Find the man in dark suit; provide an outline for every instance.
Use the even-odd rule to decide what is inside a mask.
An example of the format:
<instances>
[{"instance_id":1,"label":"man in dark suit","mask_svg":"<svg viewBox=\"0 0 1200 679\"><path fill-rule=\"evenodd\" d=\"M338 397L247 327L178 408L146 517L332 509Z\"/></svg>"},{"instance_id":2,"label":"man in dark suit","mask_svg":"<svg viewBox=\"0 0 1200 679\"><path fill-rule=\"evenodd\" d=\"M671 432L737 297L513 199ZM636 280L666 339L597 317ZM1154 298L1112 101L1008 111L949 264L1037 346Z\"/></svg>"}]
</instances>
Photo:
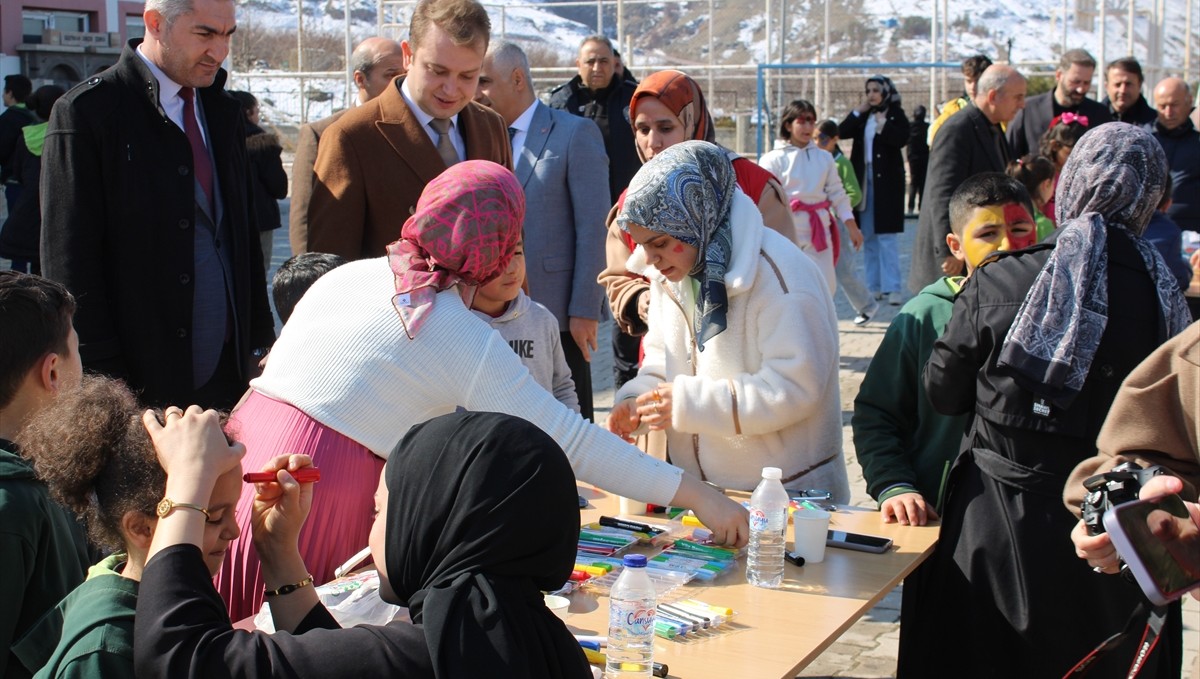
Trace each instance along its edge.
<instances>
[{"instance_id":1,"label":"man in dark suit","mask_svg":"<svg viewBox=\"0 0 1200 679\"><path fill-rule=\"evenodd\" d=\"M1012 122L1007 131L1009 141L1015 153L1015 159L1038 151L1040 141L1054 118L1065 112L1070 112L1087 117L1089 129L1112 120L1111 115L1106 106L1094 100L1087 98L1096 66L1096 59L1084 49L1073 49L1064 53L1055 72L1056 85L1053 90L1029 98L1024 109Z\"/></svg>"},{"instance_id":2,"label":"man in dark suit","mask_svg":"<svg viewBox=\"0 0 1200 679\"><path fill-rule=\"evenodd\" d=\"M314 178L314 169L319 141L322 134L349 109L344 109L326 117L300 127L292 169L292 185L289 220L289 237L293 255L308 252L308 212ZM397 77L404 74L403 52L399 43L389 38L373 37L365 40L356 47L350 57L354 69L353 76L358 92L357 104L360 106L379 96Z\"/></svg>"},{"instance_id":3,"label":"man in dark suit","mask_svg":"<svg viewBox=\"0 0 1200 679\"><path fill-rule=\"evenodd\" d=\"M43 151L41 256L45 275L66 284L79 301L76 323L85 368L126 379L146 403L230 408L244 391L259 358L273 340L273 324L268 303L259 237L251 219L244 117L237 102L224 92L226 73L220 68L236 26L234 0L193 0L189 3L148 0L144 10L145 39L129 41L117 64L68 92L53 108Z\"/></svg>"},{"instance_id":4,"label":"man in dark suit","mask_svg":"<svg viewBox=\"0 0 1200 679\"><path fill-rule=\"evenodd\" d=\"M398 239L402 223L412 214L425 185L452 164L469 159L483 159L512 168L512 151L503 120L493 111L473 101L481 67L490 36L490 22L486 11L476 0L421 0L413 10L409 39L401 43L407 75L394 81L379 97L347 113L324 133L318 148L313 189L309 210L308 250L336 254L351 260L385 255L387 245Z\"/></svg>"},{"instance_id":5,"label":"man in dark suit","mask_svg":"<svg viewBox=\"0 0 1200 679\"><path fill-rule=\"evenodd\" d=\"M515 172L525 191L524 249L530 297L548 308L560 323L561 343L574 380L582 416L592 420L593 410L590 364L591 352L596 349L598 322L602 311L604 291L596 279L604 265L605 219L610 205L607 188L608 162L599 128L587 120L543 105L535 96L527 57L518 45L504 41L492 47L484 61L476 99L497 111L504 118L512 138Z\"/></svg>"},{"instance_id":6,"label":"man in dark suit","mask_svg":"<svg viewBox=\"0 0 1200 679\"><path fill-rule=\"evenodd\" d=\"M1147 101L1142 92L1144 80L1143 72L1139 62L1133 57L1124 57L1110 62L1105 69L1105 84L1106 98L1100 103L1107 107L1113 120L1132 124L1153 132L1153 127L1157 117L1157 111Z\"/></svg>"},{"instance_id":7,"label":"man in dark suit","mask_svg":"<svg viewBox=\"0 0 1200 679\"><path fill-rule=\"evenodd\" d=\"M908 285L914 294L942 276L961 274L962 263L951 254L945 235L950 234L949 203L951 195L967 178L983 172L1003 172L1008 162L1015 157L1001 129L1001 124L1012 120L1025 104L1026 79L1012 67L994 64L983 73L976 85L976 95L970 104L959 113L948 118L939 131L931 149L924 195L922 199L917 231L914 241Z\"/></svg>"}]
</instances>

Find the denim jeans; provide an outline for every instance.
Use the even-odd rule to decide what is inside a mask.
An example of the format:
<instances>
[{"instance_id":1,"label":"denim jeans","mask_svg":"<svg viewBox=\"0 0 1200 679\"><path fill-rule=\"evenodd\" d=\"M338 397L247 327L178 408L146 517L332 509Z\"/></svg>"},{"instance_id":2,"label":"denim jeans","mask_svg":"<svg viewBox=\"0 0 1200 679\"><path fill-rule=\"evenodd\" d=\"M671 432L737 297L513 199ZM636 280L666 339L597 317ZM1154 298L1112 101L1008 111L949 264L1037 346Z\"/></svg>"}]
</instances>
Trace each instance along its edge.
<instances>
[{"instance_id":1,"label":"denim jeans","mask_svg":"<svg viewBox=\"0 0 1200 679\"><path fill-rule=\"evenodd\" d=\"M874 199L875 194L872 168L868 166L866 171L867 183L866 195L864 208L859 214L859 225L864 237L863 251L865 262L866 283L871 292L889 293L901 291L901 280L899 263L898 234L875 234Z\"/></svg>"}]
</instances>

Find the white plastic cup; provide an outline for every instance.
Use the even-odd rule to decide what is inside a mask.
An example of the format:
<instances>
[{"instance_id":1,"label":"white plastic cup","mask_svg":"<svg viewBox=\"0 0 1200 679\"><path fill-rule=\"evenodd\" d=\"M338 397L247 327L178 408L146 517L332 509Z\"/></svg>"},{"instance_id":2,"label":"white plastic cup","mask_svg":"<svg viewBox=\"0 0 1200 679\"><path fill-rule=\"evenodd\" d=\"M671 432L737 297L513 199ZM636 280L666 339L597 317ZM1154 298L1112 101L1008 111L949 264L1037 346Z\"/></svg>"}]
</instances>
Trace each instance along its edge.
<instances>
[{"instance_id":1,"label":"white plastic cup","mask_svg":"<svg viewBox=\"0 0 1200 679\"><path fill-rule=\"evenodd\" d=\"M822 510L802 508L793 513L794 551L804 558L806 564L811 563L819 563L823 561L826 545L826 538L831 516L830 512Z\"/></svg>"},{"instance_id":2,"label":"white plastic cup","mask_svg":"<svg viewBox=\"0 0 1200 679\"><path fill-rule=\"evenodd\" d=\"M645 502L640 502L631 498L619 496L619 514L626 516L640 516L645 515L647 506Z\"/></svg>"}]
</instances>

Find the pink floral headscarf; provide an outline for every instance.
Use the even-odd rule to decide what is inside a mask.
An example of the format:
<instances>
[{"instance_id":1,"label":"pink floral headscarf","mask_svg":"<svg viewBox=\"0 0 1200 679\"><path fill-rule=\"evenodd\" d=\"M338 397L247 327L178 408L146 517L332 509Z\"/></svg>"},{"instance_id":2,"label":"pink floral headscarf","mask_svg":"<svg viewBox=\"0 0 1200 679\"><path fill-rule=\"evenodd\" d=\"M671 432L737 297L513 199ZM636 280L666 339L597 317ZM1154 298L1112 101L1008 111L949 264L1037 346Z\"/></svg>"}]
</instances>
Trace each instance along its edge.
<instances>
[{"instance_id":1,"label":"pink floral headscarf","mask_svg":"<svg viewBox=\"0 0 1200 679\"><path fill-rule=\"evenodd\" d=\"M478 287L505 271L520 239L525 209L524 191L511 171L491 161L472 160L454 164L428 184L418 201L415 212L403 225L400 239L387 246L389 264L395 276L396 295L391 299L411 340L427 314L432 309L437 293L457 284L465 303L469 306Z\"/></svg>"}]
</instances>

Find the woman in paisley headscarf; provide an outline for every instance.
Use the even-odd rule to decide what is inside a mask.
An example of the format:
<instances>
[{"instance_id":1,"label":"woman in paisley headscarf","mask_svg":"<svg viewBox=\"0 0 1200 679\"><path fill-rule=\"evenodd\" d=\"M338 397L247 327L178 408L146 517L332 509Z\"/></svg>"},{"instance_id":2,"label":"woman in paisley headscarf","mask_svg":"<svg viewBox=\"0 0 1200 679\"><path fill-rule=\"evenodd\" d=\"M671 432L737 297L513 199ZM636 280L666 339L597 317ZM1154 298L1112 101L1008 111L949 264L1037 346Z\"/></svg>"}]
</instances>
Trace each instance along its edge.
<instances>
[{"instance_id":1,"label":"woman in paisley headscarf","mask_svg":"<svg viewBox=\"0 0 1200 679\"><path fill-rule=\"evenodd\" d=\"M924 380L933 407L944 414L974 413L974 420L950 478L939 545L930 563L929 587L917 603L919 623L901 637L899 676L998 676L1061 677L1105 638L1120 631L1142 597L1135 586L1096 574L1074 554L1069 538L1076 519L1059 504L1068 475L1079 462L1094 455L1098 432L1124 377L1165 340L1184 330L1191 318L1172 274L1155 247L1141 237L1164 191L1167 169L1163 149L1150 134L1125 123L1108 123L1085 133L1067 161L1058 190L1058 229L1045 244L1000 254L977 269L956 299L952 318L927 363ZM1179 677L1179 610L1176 606L1142 677ZM1088 676L1125 676L1139 642L1136 634L1097 661Z\"/></svg>"},{"instance_id":2,"label":"woman in paisley headscarf","mask_svg":"<svg viewBox=\"0 0 1200 679\"><path fill-rule=\"evenodd\" d=\"M281 453L308 453L323 473L314 495L313 513L300 535L300 552L318 584L331 578L333 569L365 546L371 521L371 490L383 464L410 426L461 407L473 411L505 412L524 417L552 436L565 450L580 479L624 496L652 503L688 506L708 515L719 541L744 542L748 522L741 507L674 467L652 459L586 422L537 384L509 346L468 308L477 287L505 271L519 241L524 213L524 195L512 171L483 160L455 164L429 183L386 257L352 262L324 275L300 300L275 346L263 375L252 382L252 393L234 416L234 429L249 451L246 466L254 470ZM243 538L235 542L216 583L235 620L253 613L263 599L263 583L258 557L247 537L254 492L247 486L237 507Z\"/></svg>"},{"instance_id":3,"label":"woman in paisley headscarf","mask_svg":"<svg viewBox=\"0 0 1200 679\"><path fill-rule=\"evenodd\" d=\"M630 271L650 279L649 329L644 342L645 357L637 376L618 391L608 427L627 438L643 426L667 432L668 452L673 463L723 487L750 490L759 482L762 466L781 467L786 487L829 489L836 502L848 502L849 488L842 454L836 317L825 282L817 265L784 237L764 227L754 203L735 185L734 171L721 148L703 141L685 141L668 148L642 167L631 182L617 223L639 244L629 260Z\"/></svg>"},{"instance_id":4,"label":"woman in paisley headscarf","mask_svg":"<svg viewBox=\"0 0 1200 679\"><path fill-rule=\"evenodd\" d=\"M134 659L137 676L200 678L219 676L289 677L301 679L358 675L406 678L509 677L581 679L592 675L579 645L561 620L545 607L540 590L560 587L573 569L579 522L574 475L560 447L534 424L508 414L461 412L442 416L410 428L389 459L374 493L370 548L381 579L380 595L386 602L407 606L411 620L342 629L318 600L296 542L319 484L298 484L292 474L312 463L306 456L281 455L262 467L276 472L278 483L259 484L254 509L254 541L260 547L269 583L304 583L271 597L272 615L278 632L248 634L233 628L212 585L200 551L204 516L194 511L176 511L159 520L143 573L135 621ZM238 467L240 446L229 447L212 417L193 407L185 414L146 424L167 477L168 498L207 497L218 472ZM528 518L537 516L538 530L528 530Z\"/></svg>"},{"instance_id":5,"label":"woman in paisley headscarf","mask_svg":"<svg viewBox=\"0 0 1200 679\"><path fill-rule=\"evenodd\" d=\"M638 86L631 99L629 113L639 156L644 164L670 146L686 140L701 140L715 143L715 129L700 87L691 77L679 71L665 70L648 75ZM643 335L646 330L646 312L649 299L649 281L628 271L625 265L635 245L615 221L625 195L624 192L607 219L608 237L606 247L607 264L598 281L605 286L617 329L629 335ZM793 240L794 228L784 191L777 178L765 169L727 149L722 149L731 164L739 188L757 205L765 225Z\"/></svg>"}]
</instances>

